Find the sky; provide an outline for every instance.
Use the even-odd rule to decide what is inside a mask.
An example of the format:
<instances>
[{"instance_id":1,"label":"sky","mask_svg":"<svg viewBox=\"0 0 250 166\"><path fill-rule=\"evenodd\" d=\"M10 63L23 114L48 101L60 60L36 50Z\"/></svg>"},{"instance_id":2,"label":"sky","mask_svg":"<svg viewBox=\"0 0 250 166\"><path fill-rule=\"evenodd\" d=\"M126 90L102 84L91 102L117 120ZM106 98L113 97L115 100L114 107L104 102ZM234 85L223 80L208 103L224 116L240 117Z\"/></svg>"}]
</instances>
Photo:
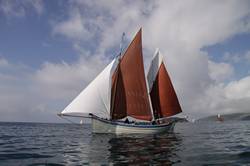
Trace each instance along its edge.
<instances>
[{"instance_id":1,"label":"sky","mask_svg":"<svg viewBox=\"0 0 250 166\"><path fill-rule=\"evenodd\" d=\"M122 33L125 32L124 48L130 42L138 30L142 27L143 49L146 74L151 59L156 48L159 48L164 56L164 60L183 110L182 114L194 118L198 118L211 115L241 112L250 112L249 104L250 100L250 1L246 0L202 0L160 0L154 1L146 0L142 1L124 0L53 0L0 0L0 121L47 122L59 122L63 121L55 115L62 111L101 70L118 54Z\"/></svg>"}]
</instances>

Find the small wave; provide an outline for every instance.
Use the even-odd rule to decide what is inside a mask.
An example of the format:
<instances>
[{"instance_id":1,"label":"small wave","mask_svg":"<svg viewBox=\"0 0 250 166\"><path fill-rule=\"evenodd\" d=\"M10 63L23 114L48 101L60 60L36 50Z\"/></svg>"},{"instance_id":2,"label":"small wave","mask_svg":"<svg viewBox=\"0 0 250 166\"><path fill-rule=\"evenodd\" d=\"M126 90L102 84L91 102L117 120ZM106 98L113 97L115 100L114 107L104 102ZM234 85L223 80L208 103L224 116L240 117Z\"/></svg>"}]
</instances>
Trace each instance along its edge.
<instances>
[{"instance_id":1,"label":"small wave","mask_svg":"<svg viewBox=\"0 0 250 166\"><path fill-rule=\"evenodd\" d=\"M32 147L28 148L24 147L22 148L18 148L15 150L20 152L21 151L26 151L39 150L41 148Z\"/></svg>"},{"instance_id":2,"label":"small wave","mask_svg":"<svg viewBox=\"0 0 250 166\"><path fill-rule=\"evenodd\" d=\"M4 160L17 159L22 159L37 158L50 158L54 156L50 155L44 155L33 153L11 153L9 154L1 154L0 156L0 160Z\"/></svg>"},{"instance_id":3,"label":"small wave","mask_svg":"<svg viewBox=\"0 0 250 166\"><path fill-rule=\"evenodd\" d=\"M3 136L0 136L0 140L7 140L17 137L15 136L5 135L1 135Z\"/></svg>"},{"instance_id":4,"label":"small wave","mask_svg":"<svg viewBox=\"0 0 250 166\"><path fill-rule=\"evenodd\" d=\"M35 163L28 165L29 166L65 166L63 164L51 163Z\"/></svg>"}]
</instances>

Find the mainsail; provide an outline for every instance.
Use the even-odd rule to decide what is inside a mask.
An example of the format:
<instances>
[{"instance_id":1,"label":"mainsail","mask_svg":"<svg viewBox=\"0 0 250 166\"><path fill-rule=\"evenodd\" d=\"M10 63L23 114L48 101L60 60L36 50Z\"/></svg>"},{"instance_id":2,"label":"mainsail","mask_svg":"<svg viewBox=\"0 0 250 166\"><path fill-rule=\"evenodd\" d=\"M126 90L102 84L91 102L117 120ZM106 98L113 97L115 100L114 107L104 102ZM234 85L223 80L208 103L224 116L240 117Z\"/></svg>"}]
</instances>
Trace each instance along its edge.
<instances>
[{"instance_id":1,"label":"mainsail","mask_svg":"<svg viewBox=\"0 0 250 166\"><path fill-rule=\"evenodd\" d=\"M163 61L163 57L159 51L158 49L155 54L151 63L149 71L147 77L150 91L150 95L155 119L172 116L181 112L182 112L178 99L173 86L171 82L170 78L166 69Z\"/></svg>"},{"instance_id":2,"label":"mainsail","mask_svg":"<svg viewBox=\"0 0 250 166\"><path fill-rule=\"evenodd\" d=\"M112 74L116 67L117 63L117 59L114 59L89 85L61 112L62 115L81 116L89 117L89 113L91 113L99 117L104 118L110 118L110 106L111 90L111 86Z\"/></svg>"},{"instance_id":3,"label":"mainsail","mask_svg":"<svg viewBox=\"0 0 250 166\"><path fill-rule=\"evenodd\" d=\"M111 119L120 119L124 117L129 116L139 119L144 120L151 120L152 116L150 106L150 102L147 89L145 77L143 59L142 53L142 49L141 28L133 40L120 60L116 70L113 75L112 91L111 108Z\"/></svg>"}]
</instances>

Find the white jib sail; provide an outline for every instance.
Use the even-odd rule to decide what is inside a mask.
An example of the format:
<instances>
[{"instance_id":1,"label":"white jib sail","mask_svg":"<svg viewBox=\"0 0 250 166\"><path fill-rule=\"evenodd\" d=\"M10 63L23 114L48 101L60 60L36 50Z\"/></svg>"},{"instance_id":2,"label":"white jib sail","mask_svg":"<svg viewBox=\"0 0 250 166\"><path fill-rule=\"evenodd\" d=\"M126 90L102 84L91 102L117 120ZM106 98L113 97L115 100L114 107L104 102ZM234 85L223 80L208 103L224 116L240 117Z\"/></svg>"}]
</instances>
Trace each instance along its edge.
<instances>
[{"instance_id":1,"label":"white jib sail","mask_svg":"<svg viewBox=\"0 0 250 166\"><path fill-rule=\"evenodd\" d=\"M147 76L148 84L149 88L149 92L151 91L152 87L157 75L159 69L161 64L162 64L163 60L163 57L158 48L155 52L153 58L151 62Z\"/></svg>"},{"instance_id":2,"label":"white jib sail","mask_svg":"<svg viewBox=\"0 0 250 166\"><path fill-rule=\"evenodd\" d=\"M115 59L114 59L89 85L60 113L63 115L82 116L89 117L89 113L91 113L99 117L104 118L110 118L110 107L111 89L111 85L112 75L115 68L117 64L117 60Z\"/></svg>"}]
</instances>

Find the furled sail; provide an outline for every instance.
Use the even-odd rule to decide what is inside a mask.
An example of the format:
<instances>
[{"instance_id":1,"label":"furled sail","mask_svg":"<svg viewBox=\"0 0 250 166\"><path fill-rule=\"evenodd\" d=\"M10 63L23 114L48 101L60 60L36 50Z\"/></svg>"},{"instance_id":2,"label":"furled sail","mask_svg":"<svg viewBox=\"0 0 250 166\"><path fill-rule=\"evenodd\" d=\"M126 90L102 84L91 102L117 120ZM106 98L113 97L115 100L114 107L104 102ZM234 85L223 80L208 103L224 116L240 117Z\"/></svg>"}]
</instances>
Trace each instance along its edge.
<instances>
[{"instance_id":1,"label":"furled sail","mask_svg":"<svg viewBox=\"0 0 250 166\"><path fill-rule=\"evenodd\" d=\"M89 117L89 113L91 113L99 117L104 118L110 118L110 109L111 87L111 83L113 71L115 70L117 63L117 59L115 59L108 65L107 65L105 69L87 86L61 113L63 115L80 116L84 116Z\"/></svg>"},{"instance_id":2,"label":"furled sail","mask_svg":"<svg viewBox=\"0 0 250 166\"><path fill-rule=\"evenodd\" d=\"M147 89L145 77L143 60L142 49L141 28L133 40L130 44L120 61L118 65L116 70L113 75L112 93L111 106L111 115L112 119L120 119L124 117L129 116L139 119L144 120L151 120L152 116L150 106L150 102Z\"/></svg>"},{"instance_id":3,"label":"furled sail","mask_svg":"<svg viewBox=\"0 0 250 166\"><path fill-rule=\"evenodd\" d=\"M158 49L155 53L155 54L151 63L149 71L147 76L150 93L151 102L152 102L153 111L155 119L172 116L181 112L182 112L178 99L168 73L166 69L163 61L163 57L159 51Z\"/></svg>"}]
</instances>

